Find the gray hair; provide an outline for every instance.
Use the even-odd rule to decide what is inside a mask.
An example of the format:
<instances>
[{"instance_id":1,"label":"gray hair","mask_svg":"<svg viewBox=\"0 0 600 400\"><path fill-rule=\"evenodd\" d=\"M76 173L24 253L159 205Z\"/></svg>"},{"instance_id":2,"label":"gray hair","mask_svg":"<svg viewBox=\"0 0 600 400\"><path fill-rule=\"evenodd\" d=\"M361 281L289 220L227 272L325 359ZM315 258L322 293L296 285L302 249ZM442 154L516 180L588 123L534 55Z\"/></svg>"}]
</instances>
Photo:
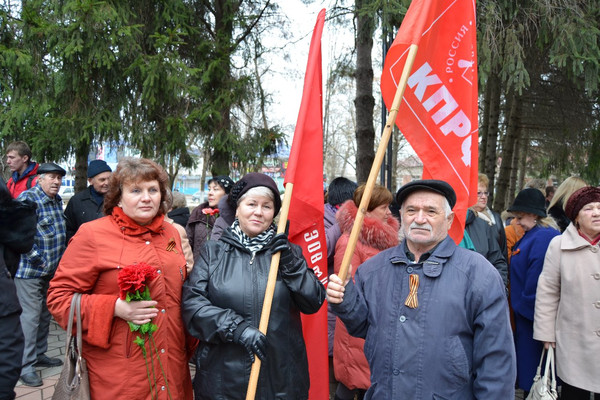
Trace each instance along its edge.
<instances>
[{"instance_id":1,"label":"gray hair","mask_svg":"<svg viewBox=\"0 0 600 400\"><path fill-rule=\"evenodd\" d=\"M265 186L255 186L257 187L253 187L248 190L238 199L237 203L238 207L242 200L251 195L268 197L270 200L274 201L274 195L273 191L269 188Z\"/></svg>"},{"instance_id":2,"label":"gray hair","mask_svg":"<svg viewBox=\"0 0 600 400\"><path fill-rule=\"evenodd\" d=\"M173 209L180 208L185 208L187 205L186 197L183 193L176 191L172 192L171 191L172 197L172 205Z\"/></svg>"}]
</instances>

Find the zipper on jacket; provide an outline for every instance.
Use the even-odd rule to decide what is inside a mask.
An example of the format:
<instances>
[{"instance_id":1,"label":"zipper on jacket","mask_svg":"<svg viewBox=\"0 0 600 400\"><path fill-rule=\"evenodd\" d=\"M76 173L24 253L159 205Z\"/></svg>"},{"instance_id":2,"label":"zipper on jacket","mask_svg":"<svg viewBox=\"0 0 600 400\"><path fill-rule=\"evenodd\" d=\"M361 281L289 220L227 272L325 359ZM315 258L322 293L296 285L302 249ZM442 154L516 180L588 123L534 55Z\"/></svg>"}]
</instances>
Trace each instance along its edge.
<instances>
[{"instance_id":1,"label":"zipper on jacket","mask_svg":"<svg viewBox=\"0 0 600 400\"><path fill-rule=\"evenodd\" d=\"M256 252L252 252L252 256L250 261L249 264L252 265L255 258Z\"/></svg>"}]
</instances>

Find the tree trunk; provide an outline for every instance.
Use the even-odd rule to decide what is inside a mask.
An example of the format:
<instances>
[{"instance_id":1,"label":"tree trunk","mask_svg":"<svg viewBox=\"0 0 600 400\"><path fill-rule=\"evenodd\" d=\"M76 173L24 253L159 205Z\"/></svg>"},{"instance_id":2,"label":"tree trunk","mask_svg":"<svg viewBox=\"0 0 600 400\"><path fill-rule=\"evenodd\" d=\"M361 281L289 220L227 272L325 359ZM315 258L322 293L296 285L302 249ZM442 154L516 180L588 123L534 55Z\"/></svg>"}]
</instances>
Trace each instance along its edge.
<instances>
[{"instance_id":1,"label":"tree trunk","mask_svg":"<svg viewBox=\"0 0 600 400\"><path fill-rule=\"evenodd\" d=\"M88 162L87 162L90 149L90 144L86 141L79 141L75 150L75 180L74 189L75 193L79 192L86 189L87 185L87 172Z\"/></svg>"},{"instance_id":2,"label":"tree trunk","mask_svg":"<svg viewBox=\"0 0 600 400\"><path fill-rule=\"evenodd\" d=\"M519 163L520 157L523 152L520 139L516 139L513 144L513 148L511 164L511 170L508 189L505 196L504 209L509 207L513 202L519 187L518 184L518 179Z\"/></svg>"},{"instance_id":3,"label":"tree trunk","mask_svg":"<svg viewBox=\"0 0 600 400\"><path fill-rule=\"evenodd\" d=\"M500 78L497 74L493 73L490 77L487 83L489 96L486 113L487 117L486 140L486 148L483 169L480 165L480 169L489 179L489 186L490 198L487 200L489 205L493 204L494 198L495 179L497 158L497 146L499 131L499 118L500 112L501 90Z\"/></svg>"},{"instance_id":4,"label":"tree trunk","mask_svg":"<svg viewBox=\"0 0 600 400\"><path fill-rule=\"evenodd\" d=\"M523 132L520 134L519 145L518 173L517 178L517 189L515 193L524 188L525 177L527 170L527 162L529 146L529 141L525 132L524 134L522 126L519 130Z\"/></svg>"},{"instance_id":5,"label":"tree trunk","mask_svg":"<svg viewBox=\"0 0 600 400\"><path fill-rule=\"evenodd\" d=\"M213 75L213 83L214 95L219 96L224 96L230 86L230 81L233 80L231 72L231 59L234 48L232 43L233 37L233 23L235 8L238 6L229 0L220 0L215 2L214 6L215 26L215 52L219 57L220 66L219 73ZM214 176L230 174L229 162L232 160L230 143L231 139L231 103L218 98L211 101L216 101L221 100L221 104L219 113L220 117L218 122L215 127L215 131L211 141L213 152L211 159L212 166L211 171Z\"/></svg>"},{"instance_id":6,"label":"tree trunk","mask_svg":"<svg viewBox=\"0 0 600 400\"><path fill-rule=\"evenodd\" d=\"M357 146L356 167L356 176L359 183L366 182L374 159L374 140L375 136L373 114L375 101L373 95L373 73L371 53L373 45L374 23L374 14L363 11L364 0L355 0L355 13L357 30L356 37L356 52L357 56L356 69L356 96L354 101L356 113L356 129L355 133Z\"/></svg>"},{"instance_id":7,"label":"tree trunk","mask_svg":"<svg viewBox=\"0 0 600 400\"><path fill-rule=\"evenodd\" d=\"M513 157L515 150L515 146L518 141L518 136L520 132L518 128L519 122L520 99L514 91L511 96L513 96L508 117L508 121L507 132L504 138L502 159L499 172L498 183L496 187L496 196L493 205L493 209L499 212L507 208L507 197L513 195L509 190L511 174L513 167Z\"/></svg>"},{"instance_id":8,"label":"tree trunk","mask_svg":"<svg viewBox=\"0 0 600 400\"><path fill-rule=\"evenodd\" d=\"M485 173L485 161L487 146L488 135L489 119L489 110L491 90L491 86L489 80L487 81L485 88L485 92L481 103L482 113L482 119L480 128L479 132L480 140L479 147L479 151L478 168L479 172Z\"/></svg>"}]
</instances>

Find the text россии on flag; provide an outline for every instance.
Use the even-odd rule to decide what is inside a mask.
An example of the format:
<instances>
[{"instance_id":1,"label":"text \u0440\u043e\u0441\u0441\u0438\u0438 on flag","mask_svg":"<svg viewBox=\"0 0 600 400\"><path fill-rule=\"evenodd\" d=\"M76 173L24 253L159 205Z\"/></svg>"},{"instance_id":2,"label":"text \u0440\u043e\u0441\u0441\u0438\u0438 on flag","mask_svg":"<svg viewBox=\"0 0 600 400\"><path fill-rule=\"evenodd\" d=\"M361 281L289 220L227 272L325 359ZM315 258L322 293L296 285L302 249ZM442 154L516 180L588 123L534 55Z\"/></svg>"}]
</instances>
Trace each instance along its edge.
<instances>
[{"instance_id":1,"label":"text \u0440\u043e\u0441\u0441\u0438\u0438 on flag","mask_svg":"<svg viewBox=\"0 0 600 400\"><path fill-rule=\"evenodd\" d=\"M303 253L310 268L312 268L320 281L326 285L327 279L327 253L324 226L323 165L323 129L321 40L326 10L322 9L318 16L311 41L301 104L290 153L284 184L292 183L293 187L289 213L289 240L302 247ZM316 314L302 316L303 332L306 345L309 366L310 382L309 400L327 399L329 395L329 387L327 325L327 308L324 304Z\"/></svg>"},{"instance_id":2,"label":"text \u0440\u043e\u0441\u0441\u0438\u0438 on flag","mask_svg":"<svg viewBox=\"0 0 600 400\"><path fill-rule=\"evenodd\" d=\"M453 187L457 195L457 203L454 209L455 219L449 235L458 243L463 236L467 208L476 202L478 164L478 117L477 62L475 0L413 0L385 60L381 81L381 90L386 106L390 107L411 45L417 45L418 49L397 116L396 124L424 164L423 178L444 180Z\"/></svg>"}]
</instances>

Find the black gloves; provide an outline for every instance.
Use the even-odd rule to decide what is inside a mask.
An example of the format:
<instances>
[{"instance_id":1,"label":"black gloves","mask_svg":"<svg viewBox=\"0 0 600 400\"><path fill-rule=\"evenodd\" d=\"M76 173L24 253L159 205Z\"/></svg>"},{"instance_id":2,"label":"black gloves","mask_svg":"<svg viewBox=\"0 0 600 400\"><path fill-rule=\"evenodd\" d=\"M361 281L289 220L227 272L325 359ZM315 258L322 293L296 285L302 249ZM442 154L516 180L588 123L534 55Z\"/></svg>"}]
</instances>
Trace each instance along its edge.
<instances>
[{"instance_id":1,"label":"black gloves","mask_svg":"<svg viewBox=\"0 0 600 400\"><path fill-rule=\"evenodd\" d=\"M278 252L281 252L280 259L280 266L285 268L294 261L294 256L291 250L291 247L288 238L287 233L279 233L274 236L270 243L272 255Z\"/></svg>"},{"instance_id":2,"label":"black gloves","mask_svg":"<svg viewBox=\"0 0 600 400\"><path fill-rule=\"evenodd\" d=\"M234 332L233 342L243 345L250 357L252 364L255 360L254 355L255 353L261 361L265 361L266 357L267 343L267 337L257 329L246 323L241 323Z\"/></svg>"}]
</instances>

